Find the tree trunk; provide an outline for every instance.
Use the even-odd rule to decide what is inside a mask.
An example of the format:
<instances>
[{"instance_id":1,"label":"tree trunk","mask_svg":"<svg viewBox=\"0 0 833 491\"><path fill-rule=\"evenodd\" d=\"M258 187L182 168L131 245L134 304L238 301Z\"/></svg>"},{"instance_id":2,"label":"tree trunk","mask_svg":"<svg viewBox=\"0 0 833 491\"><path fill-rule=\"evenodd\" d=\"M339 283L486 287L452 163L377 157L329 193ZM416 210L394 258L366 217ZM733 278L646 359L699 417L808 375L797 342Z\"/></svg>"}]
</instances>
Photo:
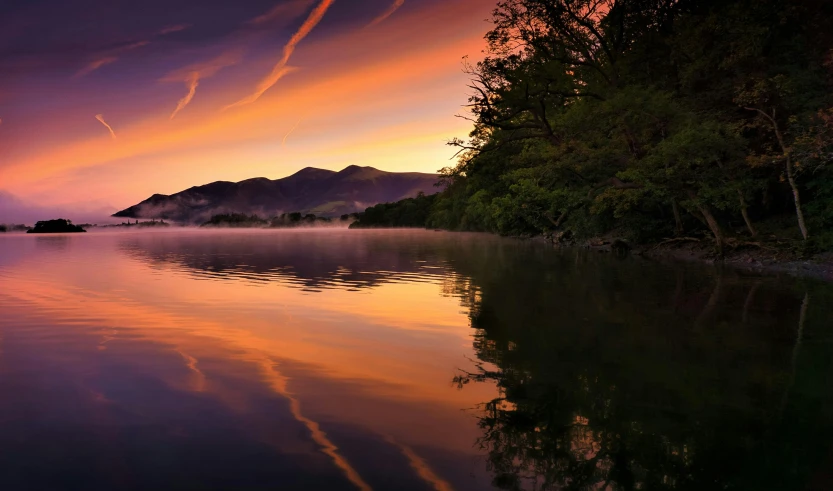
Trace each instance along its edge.
<instances>
[{"instance_id":1,"label":"tree trunk","mask_svg":"<svg viewBox=\"0 0 833 491\"><path fill-rule=\"evenodd\" d=\"M790 154L786 151L786 165L788 180L792 190L795 204L798 223L804 240L809 239L809 234L805 222L801 206L799 191L794 177Z\"/></svg>"},{"instance_id":2,"label":"tree trunk","mask_svg":"<svg viewBox=\"0 0 833 491\"><path fill-rule=\"evenodd\" d=\"M805 241L809 238L809 234L805 222L801 205L799 191L795 180L790 149L787 147L779 126L775 118L775 112L774 108L772 117L760 109L748 107L744 109L757 112L768 120L773 127L778 142L786 161L786 171L789 184L793 194L797 217L800 230Z\"/></svg>"},{"instance_id":3,"label":"tree trunk","mask_svg":"<svg viewBox=\"0 0 833 491\"><path fill-rule=\"evenodd\" d=\"M757 233L748 215L747 207L742 190L738 190L741 211L743 218L750 233L752 237L756 237Z\"/></svg>"},{"instance_id":4,"label":"tree trunk","mask_svg":"<svg viewBox=\"0 0 833 491\"><path fill-rule=\"evenodd\" d=\"M717 221L706 205L698 205L698 208L705 218L707 224L714 236L716 241L716 246L718 254L721 258L724 257L724 239L722 231Z\"/></svg>"},{"instance_id":5,"label":"tree trunk","mask_svg":"<svg viewBox=\"0 0 833 491\"><path fill-rule=\"evenodd\" d=\"M680 213L679 208L677 204L676 199L672 199L671 203L674 216L675 220L675 236L681 236L684 234L684 230Z\"/></svg>"}]
</instances>

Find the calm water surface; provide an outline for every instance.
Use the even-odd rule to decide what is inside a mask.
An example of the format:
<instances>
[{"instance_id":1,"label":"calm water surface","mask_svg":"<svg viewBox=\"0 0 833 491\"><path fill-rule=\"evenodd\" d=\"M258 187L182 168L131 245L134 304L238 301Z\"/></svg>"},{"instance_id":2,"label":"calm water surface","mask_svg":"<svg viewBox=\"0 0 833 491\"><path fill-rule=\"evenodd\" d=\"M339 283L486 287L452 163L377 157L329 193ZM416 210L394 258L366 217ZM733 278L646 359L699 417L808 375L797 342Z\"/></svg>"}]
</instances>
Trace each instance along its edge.
<instances>
[{"instance_id":1,"label":"calm water surface","mask_svg":"<svg viewBox=\"0 0 833 491\"><path fill-rule=\"evenodd\" d=\"M0 234L0 490L229 489L378 490L603 489L833 489L833 295L828 285L780 277L763 277L691 265L664 265L579 251L554 251L543 246L488 236L417 231L199 231L193 230L46 236Z\"/></svg>"}]
</instances>

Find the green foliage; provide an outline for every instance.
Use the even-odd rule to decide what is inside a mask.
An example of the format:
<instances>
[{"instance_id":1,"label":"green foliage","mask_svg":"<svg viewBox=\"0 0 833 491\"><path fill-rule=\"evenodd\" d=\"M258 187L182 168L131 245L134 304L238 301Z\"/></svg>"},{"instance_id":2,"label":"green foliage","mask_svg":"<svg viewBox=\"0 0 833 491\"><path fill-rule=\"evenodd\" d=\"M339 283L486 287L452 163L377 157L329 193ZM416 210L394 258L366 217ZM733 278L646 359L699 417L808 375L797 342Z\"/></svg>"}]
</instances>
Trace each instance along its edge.
<instances>
[{"instance_id":1,"label":"green foliage","mask_svg":"<svg viewBox=\"0 0 833 491\"><path fill-rule=\"evenodd\" d=\"M383 203L366 209L364 213L359 213L357 219L351 224L350 228L404 227L425 227L430 209L436 198L436 195L427 196L420 192L415 198L410 198L394 203Z\"/></svg>"},{"instance_id":2,"label":"green foliage","mask_svg":"<svg viewBox=\"0 0 833 491\"><path fill-rule=\"evenodd\" d=\"M263 227L268 226L268 221L256 215L250 215L235 213L228 214L220 214L212 216L210 220L202 224L202 227L234 227L232 228Z\"/></svg>"},{"instance_id":3,"label":"green foliage","mask_svg":"<svg viewBox=\"0 0 833 491\"><path fill-rule=\"evenodd\" d=\"M295 212L291 213L286 213L279 216L275 217L269 222L269 226L275 228L288 228L302 226L317 225L315 224L324 225L331 223L332 219L325 217L319 217L313 214L307 214L305 215L299 212Z\"/></svg>"},{"instance_id":4,"label":"green foliage","mask_svg":"<svg viewBox=\"0 0 833 491\"><path fill-rule=\"evenodd\" d=\"M833 5L803 0L651 1L637 0L502 0L494 14L494 28L486 36L489 46L486 59L468 68L474 90L469 102L475 125L468 140L450 142L461 149L458 166L442 170L446 188L434 201L426 225L451 229L491 231L511 235L567 233L580 237L609 233L644 242L705 228L721 243L724 228L747 222L750 234L755 221L792 213L794 225L796 211L787 177L789 155L810 228L821 234L833 224L833 181L829 164L833 155L833 113L830 90L833 75Z\"/></svg>"}]
</instances>

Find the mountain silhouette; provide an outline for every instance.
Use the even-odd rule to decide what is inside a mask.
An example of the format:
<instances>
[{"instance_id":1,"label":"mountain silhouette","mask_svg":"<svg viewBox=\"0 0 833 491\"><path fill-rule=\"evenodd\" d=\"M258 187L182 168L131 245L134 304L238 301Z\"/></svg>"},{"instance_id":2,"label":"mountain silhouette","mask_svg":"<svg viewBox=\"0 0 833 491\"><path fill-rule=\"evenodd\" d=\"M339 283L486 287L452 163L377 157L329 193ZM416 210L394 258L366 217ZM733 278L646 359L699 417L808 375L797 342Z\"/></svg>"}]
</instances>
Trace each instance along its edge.
<instances>
[{"instance_id":1,"label":"mountain silhouette","mask_svg":"<svg viewBox=\"0 0 833 491\"><path fill-rule=\"evenodd\" d=\"M282 179L255 178L237 182L219 181L195 187L170 195L155 194L142 202L114 214L113 217L134 218L162 218L181 222L202 223L217 213L246 213L269 217L289 212L312 213L321 216L334 216L361 211L368 207L379 203L396 201L422 193L432 194L441 190L434 185L438 180L437 174L415 173L396 173L383 171L370 167L350 166L338 172L309 167Z\"/></svg>"}]
</instances>

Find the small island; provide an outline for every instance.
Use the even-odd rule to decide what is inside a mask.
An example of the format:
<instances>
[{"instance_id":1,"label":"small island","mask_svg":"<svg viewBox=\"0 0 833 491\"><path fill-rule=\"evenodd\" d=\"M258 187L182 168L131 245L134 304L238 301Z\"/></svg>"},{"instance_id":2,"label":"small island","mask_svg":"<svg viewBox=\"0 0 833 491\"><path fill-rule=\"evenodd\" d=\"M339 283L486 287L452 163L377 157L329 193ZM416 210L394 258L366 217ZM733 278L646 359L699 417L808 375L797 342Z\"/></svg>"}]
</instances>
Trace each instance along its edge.
<instances>
[{"instance_id":1,"label":"small island","mask_svg":"<svg viewBox=\"0 0 833 491\"><path fill-rule=\"evenodd\" d=\"M27 231L27 233L72 233L87 232L82 227L72 224L71 220L61 219L53 219L55 220L38 221L33 229Z\"/></svg>"}]
</instances>

